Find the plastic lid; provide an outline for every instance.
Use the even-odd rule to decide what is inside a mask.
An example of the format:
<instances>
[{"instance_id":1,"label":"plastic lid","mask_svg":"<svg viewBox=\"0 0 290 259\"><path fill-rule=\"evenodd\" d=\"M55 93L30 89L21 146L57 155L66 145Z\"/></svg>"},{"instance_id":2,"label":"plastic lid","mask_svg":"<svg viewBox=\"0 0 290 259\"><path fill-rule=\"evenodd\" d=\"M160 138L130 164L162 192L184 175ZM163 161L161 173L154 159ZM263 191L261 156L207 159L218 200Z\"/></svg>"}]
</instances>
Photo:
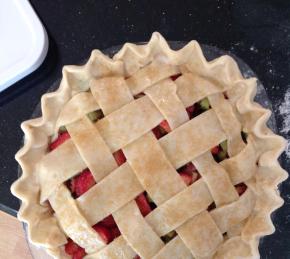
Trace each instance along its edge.
<instances>
[{"instance_id":1,"label":"plastic lid","mask_svg":"<svg viewBox=\"0 0 290 259\"><path fill-rule=\"evenodd\" d=\"M39 19L32 8L30 4L27 0L0 0L0 81L0 91L2 91L14 83L37 69L43 61L47 53L48 47L48 43L47 34Z\"/></svg>"}]
</instances>

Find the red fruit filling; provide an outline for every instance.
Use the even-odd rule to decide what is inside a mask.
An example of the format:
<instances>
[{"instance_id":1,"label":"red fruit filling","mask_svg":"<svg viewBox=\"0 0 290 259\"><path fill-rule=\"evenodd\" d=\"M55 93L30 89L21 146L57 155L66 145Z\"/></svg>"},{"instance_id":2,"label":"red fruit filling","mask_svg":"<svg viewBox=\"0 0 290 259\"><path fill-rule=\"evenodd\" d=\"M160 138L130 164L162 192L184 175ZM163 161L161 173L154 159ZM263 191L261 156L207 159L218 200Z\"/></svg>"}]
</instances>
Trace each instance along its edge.
<instances>
[{"instance_id":1,"label":"red fruit filling","mask_svg":"<svg viewBox=\"0 0 290 259\"><path fill-rule=\"evenodd\" d=\"M68 187L69 187L71 192L76 198L80 196L87 191L94 185L96 184L96 183L89 169L86 169L78 175L71 179L69 183L68 182Z\"/></svg>"},{"instance_id":2,"label":"red fruit filling","mask_svg":"<svg viewBox=\"0 0 290 259\"><path fill-rule=\"evenodd\" d=\"M185 183L188 186L195 182L195 181L199 179L200 175L199 176L198 172L188 173L181 172L180 175L182 179Z\"/></svg>"},{"instance_id":3,"label":"red fruit filling","mask_svg":"<svg viewBox=\"0 0 290 259\"><path fill-rule=\"evenodd\" d=\"M116 238L121 235L121 234L111 214L109 216L103 219L103 220L96 224L92 227L99 235L106 244L110 243L110 242ZM79 246L70 239L68 239L68 243L65 246L65 252L70 255L74 258L80 259L84 257L86 254L84 249Z\"/></svg>"},{"instance_id":4,"label":"red fruit filling","mask_svg":"<svg viewBox=\"0 0 290 259\"><path fill-rule=\"evenodd\" d=\"M194 113L196 110L196 109L195 105L193 105L188 107L187 106L186 110L188 114L189 119L192 119L194 117Z\"/></svg>"},{"instance_id":5,"label":"red fruit filling","mask_svg":"<svg viewBox=\"0 0 290 259\"><path fill-rule=\"evenodd\" d=\"M68 132L64 132L60 134L59 134L56 140L53 141L49 146L49 150L51 151L55 149L60 145L66 141L66 140L70 138L70 136Z\"/></svg>"},{"instance_id":6,"label":"red fruit filling","mask_svg":"<svg viewBox=\"0 0 290 259\"><path fill-rule=\"evenodd\" d=\"M86 254L84 249L79 246L70 239L69 238L67 244L65 244L65 251L67 254L72 256L72 258L78 259L82 259Z\"/></svg>"},{"instance_id":7,"label":"red fruit filling","mask_svg":"<svg viewBox=\"0 0 290 259\"><path fill-rule=\"evenodd\" d=\"M143 192L142 194L138 195L135 200L138 206L140 211L143 216L144 217L149 214L152 210L149 203L144 194Z\"/></svg>"},{"instance_id":8,"label":"red fruit filling","mask_svg":"<svg viewBox=\"0 0 290 259\"><path fill-rule=\"evenodd\" d=\"M116 238L121 235L120 231L112 215L109 215L101 221L94 225L93 228L99 235L103 241L107 244L114 240Z\"/></svg>"},{"instance_id":9,"label":"red fruit filling","mask_svg":"<svg viewBox=\"0 0 290 259\"><path fill-rule=\"evenodd\" d=\"M210 107L208 103L208 102L202 100L198 102L193 104L193 105L186 107L186 109L189 119L191 119L201 114L211 108Z\"/></svg>"},{"instance_id":10,"label":"red fruit filling","mask_svg":"<svg viewBox=\"0 0 290 259\"><path fill-rule=\"evenodd\" d=\"M82 249L78 250L74 255L73 253L72 259L83 259L83 258L86 254L84 249L80 250Z\"/></svg>"},{"instance_id":11,"label":"red fruit filling","mask_svg":"<svg viewBox=\"0 0 290 259\"><path fill-rule=\"evenodd\" d=\"M192 175L185 173L180 173L180 175L185 184L188 186L193 183L193 179Z\"/></svg>"},{"instance_id":12,"label":"red fruit filling","mask_svg":"<svg viewBox=\"0 0 290 259\"><path fill-rule=\"evenodd\" d=\"M113 236L110 230L104 226L100 224L97 224L93 226L94 229L100 236L106 244L110 243L113 239Z\"/></svg>"},{"instance_id":13,"label":"red fruit filling","mask_svg":"<svg viewBox=\"0 0 290 259\"><path fill-rule=\"evenodd\" d=\"M190 162L188 163L177 170L183 180L188 187L190 185L198 179L200 178L200 176L195 167L193 164L193 163Z\"/></svg>"},{"instance_id":14,"label":"red fruit filling","mask_svg":"<svg viewBox=\"0 0 290 259\"><path fill-rule=\"evenodd\" d=\"M174 81L179 77L182 75L180 74L175 75L171 76L171 79Z\"/></svg>"},{"instance_id":15,"label":"red fruit filling","mask_svg":"<svg viewBox=\"0 0 290 259\"><path fill-rule=\"evenodd\" d=\"M120 236L121 234L119 229L117 228L119 227L115 227L111 229L111 233L113 238L114 239Z\"/></svg>"},{"instance_id":16,"label":"red fruit filling","mask_svg":"<svg viewBox=\"0 0 290 259\"><path fill-rule=\"evenodd\" d=\"M177 170L179 173L188 173L188 174L193 172L196 171L197 171L193 163L191 162L188 163Z\"/></svg>"},{"instance_id":17,"label":"red fruit filling","mask_svg":"<svg viewBox=\"0 0 290 259\"><path fill-rule=\"evenodd\" d=\"M124 163L126 162L126 158L122 150L119 150L114 153L113 154L114 157L118 165L119 166L120 166Z\"/></svg>"},{"instance_id":18,"label":"red fruit filling","mask_svg":"<svg viewBox=\"0 0 290 259\"><path fill-rule=\"evenodd\" d=\"M228 158L229 156L228 157L226 142L222 142L221 144L216 146L211 149L211 152L216 162L218 162L218 163Z\"/></svg>"},{"instance_id":19,"label":"red fruit filling","mask_svg":"<svg viewBox=\"0 0 290 259\"><path fill-rule=\"evenodd\" d=\"M219 146L216 146L211 149L211 153L214 155L217 155L218 154L220 150Z\"/></svg>"},{"instance_id":20,"label":"red fruit filling","mask_svg":"<svg viewBox=\"0 0 290 259\"><path fill-rule=\"evenodd\" d=\"M65 245L65 252L70 255L73 255L80 247L70 239L68 239L68 241Z\"/></svg>"},{"instance_id":21,"label":"red fruit filling","mask_svg":"<svg viewBox=\"0 0 290 259\"><path fill-rule=\"evenodd\" d=\"M236 185L235 186L237 193L238 191L238 193L240 197L247 189L247 185L243 184L245 183L241 183Z\"/></svg>"},{"instance_id":22,"label":"red fruit filling","mask_svg":"<svg viewBox=\"0 0 290 259\"><path fill-rule=\"evenodd\" d=\"M110 228L112 228L117 227L116 223L112 215L110 215L108 216L101 221L99 223L104 226Z\"/></svg>"},{"instance_id":23,"label":"red fruit filling","mask_svg":"<svg viewBox=\"0 0 290 259\"><path fill-rule=\"evenodd\" d=\"M192 178L194 179L191 181L195 182L196 181L201 177L199 173L198 172L194 172L191 174L193 174Z\"/></svg>"},{"instance_id":24,"label":"red fruit filling","mask_svg":"<svg viewBox=\"0 0 290 259\"><path fill-rule=\"evenodd\" d=\"M171 129L167 121L165 120L163 120L159 125L161 129L162 130L166 132L164 133L168 133L172 130Z\"/></svg>"},{"instance_id":25,"label":"red fruit filling","mask_svg":"<svg viewBox=\"0 0 290 259\"><path fill-rule=\"evenodd\" d=\"M171 131L171 129L167 121L165 120L163 120L159 125L152 129L152 131L157 139L159 139L167 134Z\"/></svg>"},{"instance_id":26,"label":"red fruit filling","mask_svg":"<svg viewBox=\"0 0 290 259\"><path fill-rule=\"evenodd\" d=\"M156 138L159 139L163 136L159 128L159 126L158 126L154 128L153 127L152 131Z\"/></svg>"}]
</instances>

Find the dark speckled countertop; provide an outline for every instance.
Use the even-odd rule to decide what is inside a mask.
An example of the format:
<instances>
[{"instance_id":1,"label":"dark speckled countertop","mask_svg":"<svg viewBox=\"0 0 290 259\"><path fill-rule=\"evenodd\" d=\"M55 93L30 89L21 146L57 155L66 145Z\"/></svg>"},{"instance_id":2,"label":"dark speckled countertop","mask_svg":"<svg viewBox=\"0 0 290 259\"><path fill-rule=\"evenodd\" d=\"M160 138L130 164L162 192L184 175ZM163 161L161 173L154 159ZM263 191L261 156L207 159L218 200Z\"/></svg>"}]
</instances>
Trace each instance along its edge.
<instances>
[{"instance_id":1,"label":"dark speckled countertop","mask_svg":"<svg viewBox=\"0 0 290 259\"><path fill-rule=\"evenodd\" d=\"M122 44L128 41L133 42L147 41L153 31L159 31L169 40L187 41L195 39L202 43L214 46L231 52L241 58L254 70L265 87L273 106L279 133L289 139L290 119L290 61L290 0L214 1L199 0L160 1L130 0L126 1L68 0L42 1L31 0L32 4L46 28L49 36L49 49L48 54L42 66L36 71L0 94L0 149L1 153L0 162L0 203L17 211L19 205L18 200L9 193L10 184L17 178L17 164L13 156L22 144L22 133L19 126L23 120L29 119L42 94L46 92L53 82L61 76L61 67L66 64L77 64L89 57L91 50L96 48L101 50L112 46ZM274 215L275 234L264 238L260 245L261 258L285 259L290 258L290 180L282 184L280 189L286 204ZM282 166L289 171L290 167L290 152L288 146L288 152L282 155Z\"/></svg>"}]
</instances>

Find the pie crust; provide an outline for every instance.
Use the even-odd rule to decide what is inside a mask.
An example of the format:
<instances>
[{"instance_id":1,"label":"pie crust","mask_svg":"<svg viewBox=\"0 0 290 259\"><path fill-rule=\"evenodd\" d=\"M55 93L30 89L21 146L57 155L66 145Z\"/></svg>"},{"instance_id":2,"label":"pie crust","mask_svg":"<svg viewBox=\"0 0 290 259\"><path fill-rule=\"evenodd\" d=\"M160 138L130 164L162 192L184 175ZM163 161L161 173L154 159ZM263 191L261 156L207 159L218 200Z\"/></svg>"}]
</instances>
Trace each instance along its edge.
<instances>
[{"instance_id":1,"label":"pie crust","mask_svg":"<svg viewBox=\"0 0 290 259\"><path fill-rule=\"evenodd\" d=\"M15 156L22 169L22 175L11 187L12 193L23 202L17 216L20 220L27 223L29 238L32 243L43 247L56 258L69 258L64 249L68 236L87 251L87 258L132 258L137 254L142 258L259 258L258 244L261 237L271 234L275 231L270 214L284 203L276 186L287 178L287 173L280 166L277 159L285 147L285 140L271 131L266 124L271 112L253 101L256 91L256 78L244 79L235 61L230 56L223 56L208 62L203 55L200 46L196 41L192 41L178 51L171 50L167 43L159 33L155 32L147 44L141 45L126 43L112 59L95 49L85 66L64 66L63 78L57 91L43 95L41 101L42 117L22 122L21 127L25 135L24 145ZM97 184L75 200L64 183L86 168L90 169ZM91 226L112 214L122 234L107 246ZM176 169L192 161L202 177L188 187L178 175ZM134 198L145 190L158 207L145 217L141 215ZM201 100L207 97L212 108L189 121L185 108ZM54 138L61 125L65 125L71 137L54 151L47 153L50 140ZM209 150L218 144L227 139L229 158L217 164ZM166 119L172 131L158 140L150 130ZM93 124L85 115L100 108L106 117ZM112 154L121 148L128 161L119 167ZM178 235L166 244L159 238L174 229ZM234 186L244 182L248 187L244 194L239 196ZM241 131L248 132L247 144L242 140ZM183 74L174 81L169 78L177 74ZM140 93L146 94L137 100L133 98ZM216 208L207 210L214 201ZM48 199L53 209L48 204Z\"/></svg>"}]
</instances>

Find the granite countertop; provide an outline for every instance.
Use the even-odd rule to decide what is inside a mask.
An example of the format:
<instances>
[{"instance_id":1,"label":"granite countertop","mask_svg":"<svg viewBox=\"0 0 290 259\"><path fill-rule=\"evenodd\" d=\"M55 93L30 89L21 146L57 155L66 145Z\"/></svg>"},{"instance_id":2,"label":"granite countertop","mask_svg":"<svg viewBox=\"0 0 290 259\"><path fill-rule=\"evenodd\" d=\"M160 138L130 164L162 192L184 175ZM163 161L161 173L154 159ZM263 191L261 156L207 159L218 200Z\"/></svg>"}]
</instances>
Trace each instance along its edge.
<instances>
[{"instance_id":1,"label":"granite countertop","mask_svg":"<svg viewBox=\"0 0 290 259\"><path fill-rule=\"evenodd\" d=\"M88 58L92 49L103 49L129 41L134 42L147 41L153 31L158 31L168 40L174 40L187 41L195 39L202 43L214 46L229 51L242 59L254 70L265 87L272 104L277 123L279 133L290 140L290 112L289 108L290 98L290 4L289 0L263 1L258 0L246 1L184 1L156 1L134 0L122 1L66 0L44 1L30 0L47 30L49 37L49 50L43 65L36 71L0 94L0 149L2 154L0 158L0 209L11 208L9 212L13 214L19 207L19 201L11 195L9 189L11 184L17 177L17 164L14 159L14 155L21 145L23 135L19 126L23 120L29 119L42 94L46 92L53 82L61 76L61 67L66 64L77 64ZM285 204L273 217L276 228L275 234L264 238L260 246L261 258L290 258L290 180L282 184L280 188ZM284 153L281 158L282 166L289 171L290 167L290 152L288 146L288 152Z\"/></svg>"}]
</instances>

